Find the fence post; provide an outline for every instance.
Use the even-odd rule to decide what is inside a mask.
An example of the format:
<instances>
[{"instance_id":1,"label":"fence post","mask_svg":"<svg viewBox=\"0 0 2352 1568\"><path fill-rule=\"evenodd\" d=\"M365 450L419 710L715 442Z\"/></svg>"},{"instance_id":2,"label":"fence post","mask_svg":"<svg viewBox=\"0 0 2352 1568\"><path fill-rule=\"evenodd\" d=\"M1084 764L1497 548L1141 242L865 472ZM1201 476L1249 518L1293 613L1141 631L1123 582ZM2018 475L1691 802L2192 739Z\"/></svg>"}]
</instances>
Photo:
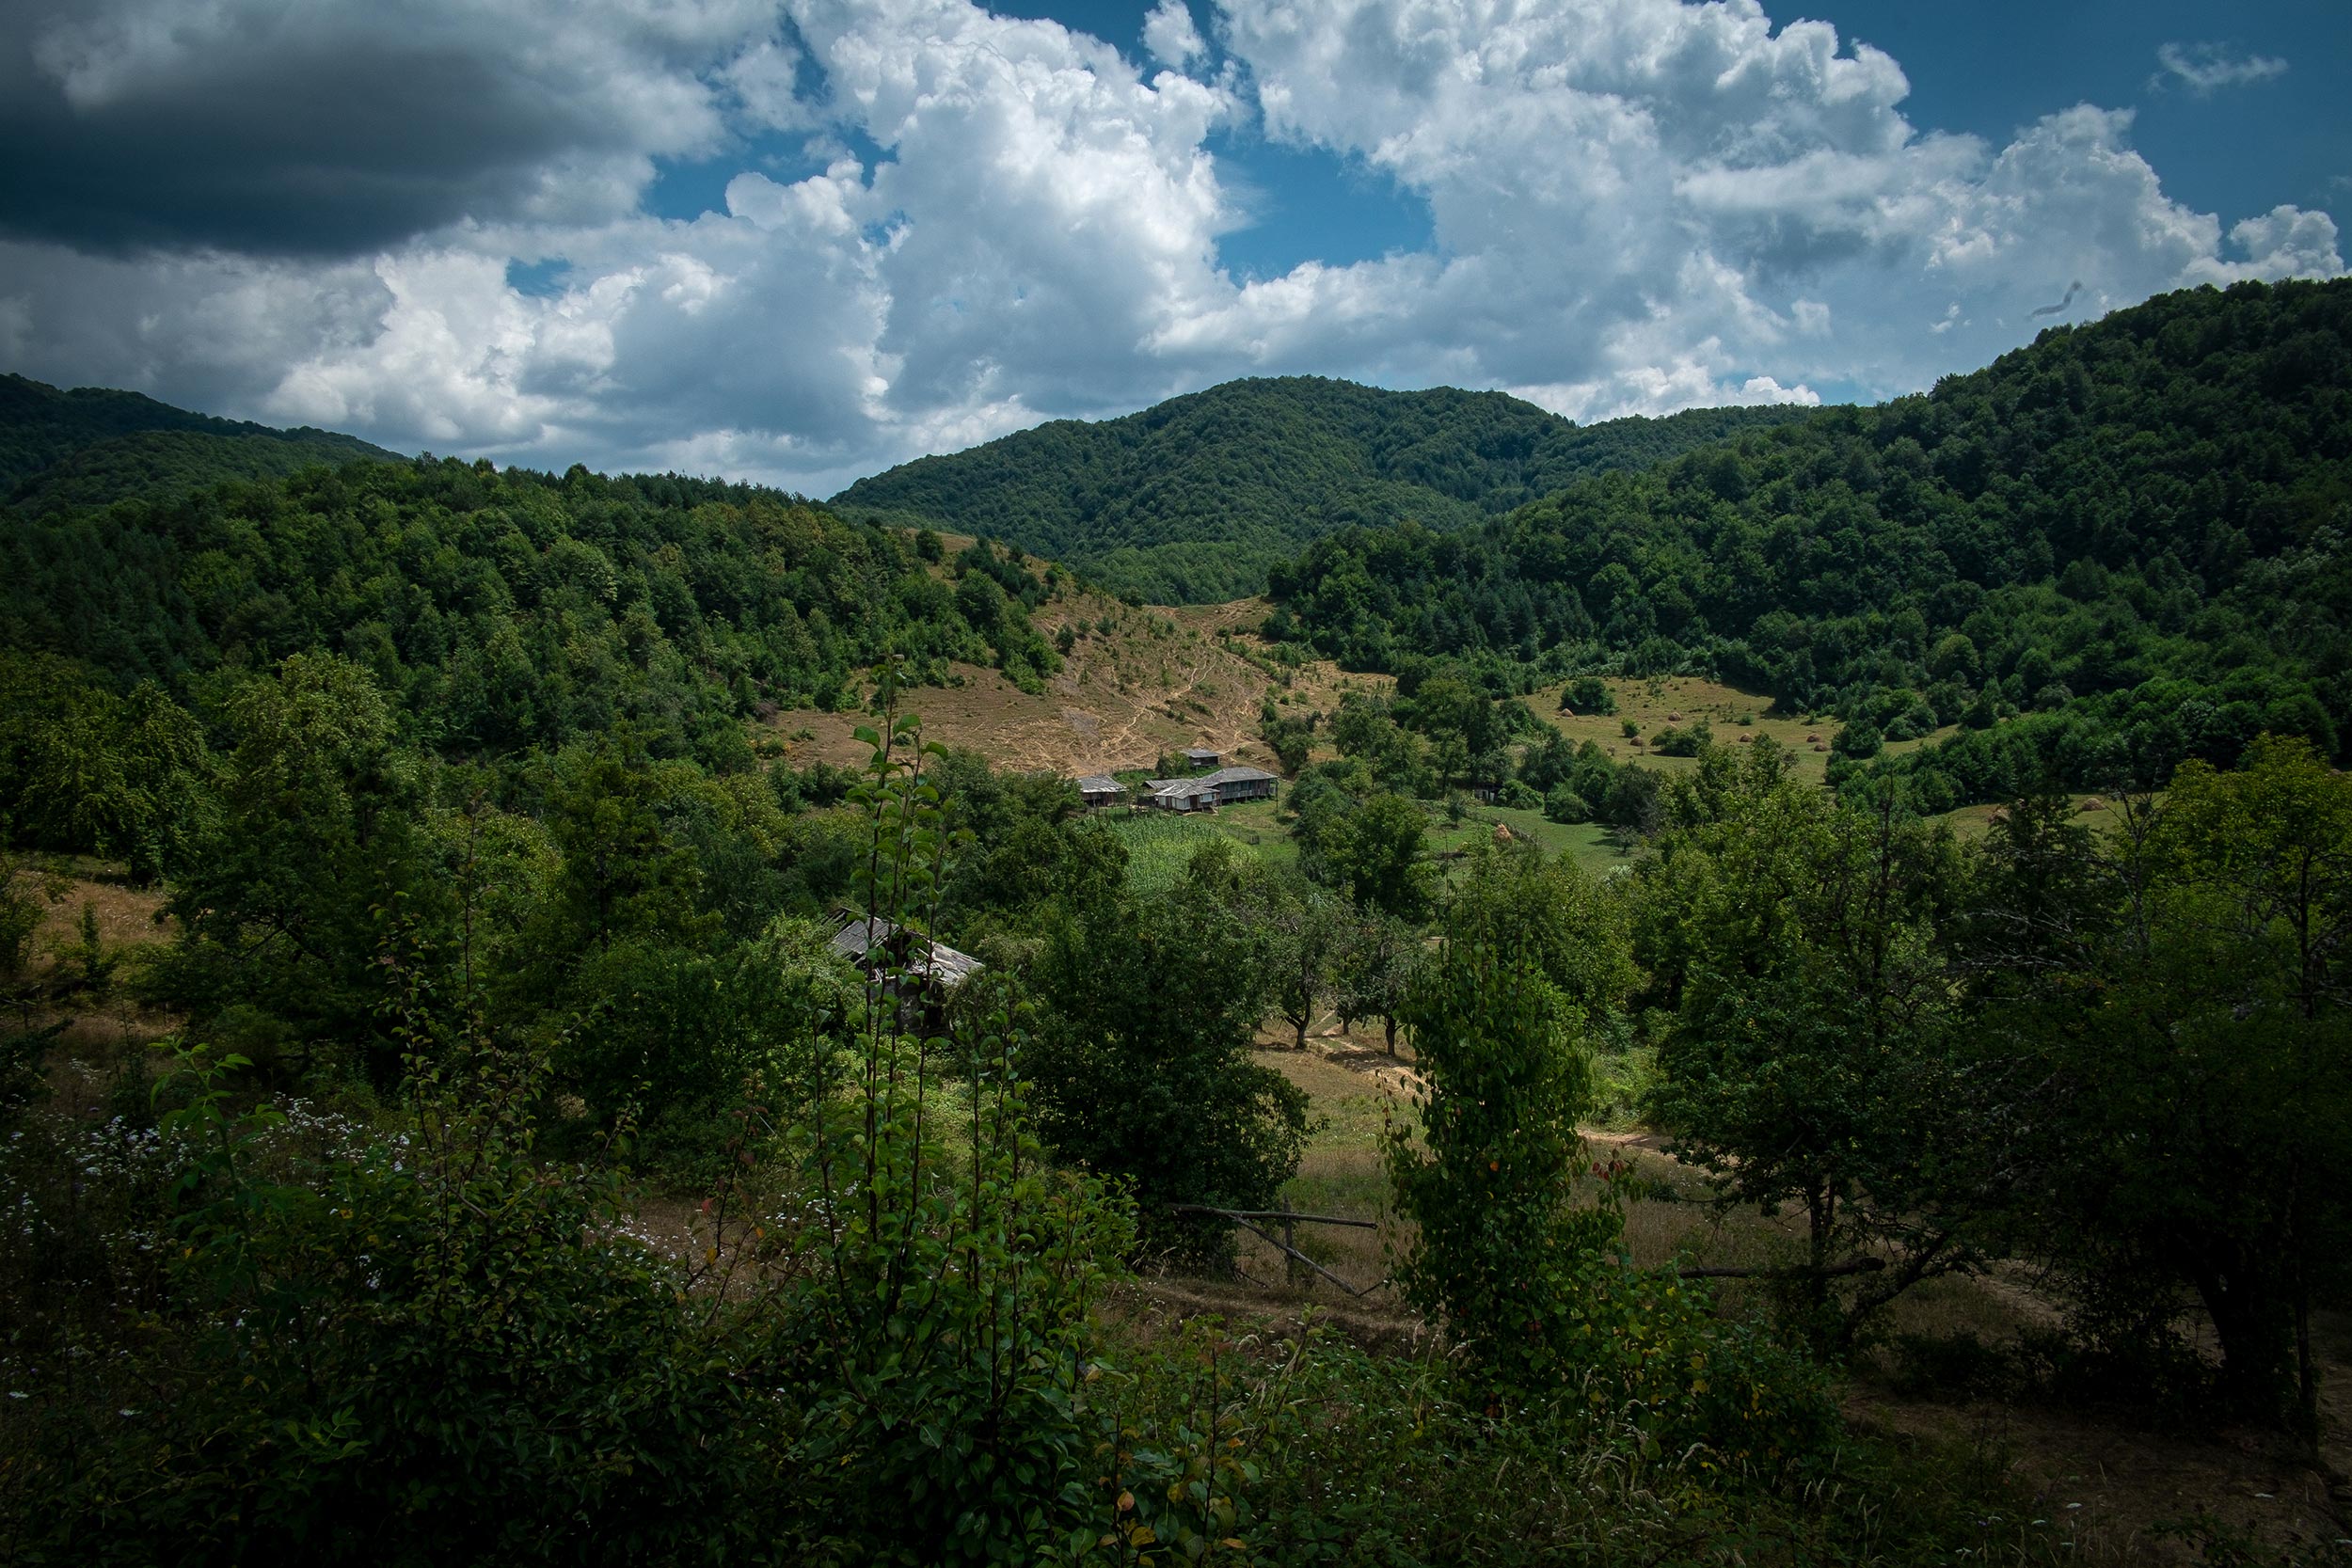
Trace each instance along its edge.
<instances>
[{"instance_id":1,"label":"fence post","mask_svg":"<svg viewBox=\"0 0 2352 1568\"><path fill-rule=\"evenodd\" d=\"M1286 1280L1292 1287L1298 1287L1304 1280L1299 1259L1295 1255L1296 1236L1293 1204L1285 1195L1280 1200L1282 1215L1281 1227L1284 1247L1291 1250L1285 1252Z\"/></svg>"}]
</instances>

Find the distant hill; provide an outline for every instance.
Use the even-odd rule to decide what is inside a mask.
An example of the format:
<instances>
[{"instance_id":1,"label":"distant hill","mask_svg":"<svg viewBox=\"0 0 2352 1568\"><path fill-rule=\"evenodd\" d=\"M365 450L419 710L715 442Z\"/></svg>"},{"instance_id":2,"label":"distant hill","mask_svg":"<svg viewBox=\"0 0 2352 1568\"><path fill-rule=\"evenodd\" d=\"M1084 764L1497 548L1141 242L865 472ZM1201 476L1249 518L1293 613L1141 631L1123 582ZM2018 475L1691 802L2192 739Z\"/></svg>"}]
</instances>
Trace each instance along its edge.
<instances>
[{"instance_id":1,"label":"distant hill","mask_svg":"<svg viewBox=\"0 0 2352 1568\"><path fill-rule=\"evenodd\" d=\"M2057 326L1982 371L1944 378L1931 392L1746 434L1633 473L1597 475L1470 531L1395 527L1329 534L1272 575L1270 627L1353 668L1407 673L1437 658L1467 665L1504 690L1576 673L1706 673L1777 699L1784 713L1835 715L1855 756L1958 723L1961 735L1885 765L1912 775L1929 810L2008 798L2049 781L2082 789L2157 786L2187 756L2227 767L2260 731L2304 736L2340 764L2352 763L2352 279L2184 290L2080 326Z\"/></svg>"},{"instance_id":2,"label":"distant hill","mask_svg":"<svg viewBox=\"0 0 2352 1568\"><path fill-rule=\"evenodd\" d=\"M901 522L924 518L957 531L990 536L1083 568L1107 584L1164 603L1216 603L1260 591L1270 566L1293 559L1301 545L1346 527L1414 520L1438 531L1469 527L1597 472L1643 467L1745 430L1783 423L1810 410L1774 407L1696 410L1662 419L1629 418L1581 427L1508 394L1444 388L1399 393L1321 377L1237 380L1113 420L1057 420L957 454L921 459L860 482L834 498L834 505Z\"/></svg>"},{"instance_id":3,"label":"distant hill","mask_svg":"<svg viewBox=\"0 0 2352 1568\"><path fill-rule=\"evenodd\" d=\"M276 479L321 463L336 466L358 459L405 461L398 454L349 436L306 427L285 430L192 413L134 392L101 388L60 389L17 374L0 375L0 497L18 506L45 511L101 505L131 496L151 496L162 489L199 487L225 479Z\"/></svg>"}]
</instances>

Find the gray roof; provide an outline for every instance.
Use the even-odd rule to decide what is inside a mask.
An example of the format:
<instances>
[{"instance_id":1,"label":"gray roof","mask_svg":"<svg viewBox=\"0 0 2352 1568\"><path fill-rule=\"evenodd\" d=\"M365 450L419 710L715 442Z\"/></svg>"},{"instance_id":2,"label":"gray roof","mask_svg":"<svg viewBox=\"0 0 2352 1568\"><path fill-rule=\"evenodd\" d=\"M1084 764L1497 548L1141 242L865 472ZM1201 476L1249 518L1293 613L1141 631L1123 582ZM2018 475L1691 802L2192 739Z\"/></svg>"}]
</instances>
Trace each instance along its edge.
<instances>
[{"instance_id":1,"label":"gray roof","mask_svg":"<svg viewBox=\"0 0 2352 1568\"><path fill-rule=\"evenodd\" d=\"M984 966L976 958L941 943L921 939L918 934L910 961L911 971L918 975L936 978L945 989L953 990ZM863 960L872 945L887 945L901 928L881 916L870 917L845 910L837 913L842 923L828 945L833 953L855 962Z\"/></svg>"},{"instance_id":2,"label":"gray roof","mask_svg":"<svg viewBox=\"0 0 2352 1568\"><path fill-rule=\"evenodd\" d=\"M1262 769L1247 766L1229 766L1204 776L1200 782L1216 784L1251 782L1276 782L1277 775Z\"/></svg>"},{"instance_id":3,"label":"gray roof","mask_svg":"<svg viewBox=\"0 0 2352 1568\"><path fill-rule=\"evenodd\" d=\"M1190 758L1204 757L1216 757L1222 754L1217 749L1203 746L1187 748L1184 754Z\"/></svg>"},{"instance_id":4,"label":"gray roof","mask_svg":"<svg viewBox=\"0 0 2352 1568\"><path fill-rule=\"evenodd\" d=\"M1089 775L1077 778L1076 785L1084 793L1113 791L1123 792L1124 787L1114 778L1108 775Z\"/></svg>"}]
</instances>

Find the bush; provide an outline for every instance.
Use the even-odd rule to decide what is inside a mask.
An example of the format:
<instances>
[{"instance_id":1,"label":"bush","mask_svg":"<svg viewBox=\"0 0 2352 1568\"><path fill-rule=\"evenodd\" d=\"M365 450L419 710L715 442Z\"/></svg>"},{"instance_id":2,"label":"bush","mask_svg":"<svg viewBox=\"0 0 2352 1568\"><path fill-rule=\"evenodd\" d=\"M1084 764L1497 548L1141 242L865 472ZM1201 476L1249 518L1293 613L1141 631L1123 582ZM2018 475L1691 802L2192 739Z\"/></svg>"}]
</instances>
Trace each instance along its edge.
<instances>
[{"instance_id":1,"label":"bush","mask_svg":"<svg viewBox=\"0 0 2352 1568\"><path fill-rule=\"evenodd\" d=\"M1506 808L1521 810L1541 810L1546 799L1522 780L1514 779L1503 782L1497 793L1497 803Z\"/></svg>"},{"instance_id":2,"label":"bush","mask_svg":"<svg viewBox=\"0 0 2352 1568\"><path fill-rule=\"evenodd\" d=\"M1613 693L1599 676L1586 675L1571 679L1564 689L1561 701L1562 711L1572 709L1580 715L1605 716L1614 714L1617 705Z\"/></svg>"},{"instance_id":3,"label":"bush","mask_svg":"<svg viewBox=\"0 0 2352 1568\"><path fill-rule=\"evenodd\" d=\"M1832 742L1832 751L1838 755L1858 760L1876 756L1883 748L1884 738L1877 728L1867 721L1856 721L1843 726Z\"/></svg>"},{"instance_id":4,"label":"bush","mask_svg":"<svg viewBox=\"0 0 2352 1568\"><path fill-rule=\"evenodd\" d=\"M1544 799L1543 811L1548 819L1560 824L1578 824L1590 821L1594 814L1584 798L1563 784L1550 791Z\"/></svg>"}]
</instances>

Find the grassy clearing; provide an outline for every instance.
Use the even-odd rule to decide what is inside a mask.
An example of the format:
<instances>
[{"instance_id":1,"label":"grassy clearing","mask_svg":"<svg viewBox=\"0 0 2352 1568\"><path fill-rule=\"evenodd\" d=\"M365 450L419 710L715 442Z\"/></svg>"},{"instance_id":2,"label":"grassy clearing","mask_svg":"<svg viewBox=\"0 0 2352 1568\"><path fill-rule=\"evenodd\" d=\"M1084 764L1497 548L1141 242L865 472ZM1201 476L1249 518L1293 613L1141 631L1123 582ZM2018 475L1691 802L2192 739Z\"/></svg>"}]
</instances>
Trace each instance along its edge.
<instances>
[{"instance_id":1,"label":"grassy clearing","mask_svg":"<svg viewBox=\"0 0 2352 1568\"><path fill-rule=\"evenodd\" d=\"M1597 742L1617 761L1636 760L1669 775L1695 768L1694 758L1655 756L1647 744L1663 729L1708 723L1718 743L1739 745L1741 736L1769 736L1797 756L1796 776L1820 784L1825 777L1830 743L1840 726L1830 716L1773 712L1773 698L1697 677L1613 678L1606 683L1616 700L1617 713L1607 715L1560 712L1562 685L1543 689L1521 699L1535 718L1557 728L1573 742ZM1950 736L1957 730L1948 726L1926 737L1886 744L1887 753L1896 754ZM1638 727L1638 739L1625 736L1624 724L1629 721Z\"/></svg>"},{"instance_id":2,"label":"grassy clearing","mask_svg":"<svg viewBox=\"0 0 2352 1568\"><path fill-rule=\"evenodd\" d=\"M1295 864L1297 852L1285 826L1277 821L1275 804L1269 801L1255 801L1221 808L1214 813L1179 814L1154 810L1108 812L1103 819L1128 853L1129 887L1141 894L1160 893L1176 883L1193 854L1204 844L1223 838L1240 851L1278 867Z\"/></svg>"}]
</instances>

